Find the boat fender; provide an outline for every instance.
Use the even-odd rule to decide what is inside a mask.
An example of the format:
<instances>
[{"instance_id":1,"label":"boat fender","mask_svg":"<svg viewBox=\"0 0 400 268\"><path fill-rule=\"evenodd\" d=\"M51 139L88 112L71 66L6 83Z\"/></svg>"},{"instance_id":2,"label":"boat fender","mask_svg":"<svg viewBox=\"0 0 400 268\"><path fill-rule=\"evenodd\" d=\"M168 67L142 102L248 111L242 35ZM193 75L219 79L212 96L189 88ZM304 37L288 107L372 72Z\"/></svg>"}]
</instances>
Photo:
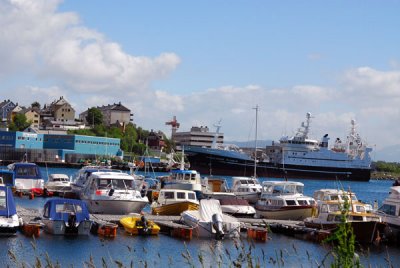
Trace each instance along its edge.
<instances>
[{"instance_id":1,"label":"boat fender","mask_svg":"<svg viewBox=\"0 0 400 268\"><path fill-rule=\"evenodd\" d=\"M212 225L216 232L215 236L216 240L220 240L224 237L223 224L222 216L220 214L216 213L212 215Z\"/></svg>"},{"instance_id":2,"label":"boat fender","mask_svg":"<svg viewBox=\"0 0 400 268\"><path fill-rule=\"evenodd\" d=\"M112 188L111 188L108 194L109 196L113 196L115 190Z\"/></svg>"}]
</instances>

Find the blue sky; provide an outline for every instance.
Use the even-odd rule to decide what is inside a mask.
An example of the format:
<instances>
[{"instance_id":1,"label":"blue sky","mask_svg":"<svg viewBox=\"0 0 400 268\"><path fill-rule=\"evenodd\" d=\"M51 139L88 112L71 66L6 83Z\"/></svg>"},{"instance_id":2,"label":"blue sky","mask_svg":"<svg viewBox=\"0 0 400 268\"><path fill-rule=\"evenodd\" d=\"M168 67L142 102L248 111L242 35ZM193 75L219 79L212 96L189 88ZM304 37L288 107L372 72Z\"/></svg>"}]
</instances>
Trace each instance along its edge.
<instances>
[{"instance_id":1,"label":"blue sky","mask_svg":"<svg viewBox=\"0 0 400 268\"><path fill-rule=\"evenodd\" d=\"M333 141L336 137L345 137L350 127L350 119L356 119L360 133L367 142L377 149L398 144L400 111L400 37L398 30L400 23L400 1L140 1L0 0L0 10L5 16L0 16L0 53L3 63L0 67L0 91L2 96L27 106L36 100L43 104L63 96L73 104L78 114L90 107L120 101L135 113L134 122L147 129L161 130L170 136L170 129L164 123L176 115L181 124L180 131L188 131L192 125L206 125L210 127L220 119L226 140L246 141L254 135L254 105L260 105L259 139L277 139L284 134L291 135L305 118L306 111L313 113L312 136L318 139L327 132Z\"/></svg>"}]
</instances>

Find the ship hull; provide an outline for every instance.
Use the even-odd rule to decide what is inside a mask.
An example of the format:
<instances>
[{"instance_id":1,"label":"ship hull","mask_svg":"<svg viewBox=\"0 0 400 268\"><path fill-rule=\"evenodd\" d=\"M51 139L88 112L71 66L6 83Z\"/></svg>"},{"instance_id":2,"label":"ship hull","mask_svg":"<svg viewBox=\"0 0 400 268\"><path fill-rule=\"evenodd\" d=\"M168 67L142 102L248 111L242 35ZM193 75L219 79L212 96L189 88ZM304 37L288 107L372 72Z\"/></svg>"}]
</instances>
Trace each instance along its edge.
<instances>
[{"instance_id":1,"label":"ship hull","mask_svg":"<svg viewBox=\"0 0 400 268\"><path fill-rule=\"evenodd\" d=\"M285 165L266 162L262 162L257 164L257 176L261 177L276 178L299 179L339 180L366 181L370 180L370 168L352 168L326 167L318 166L296 165ZM247 176L254 176L254 160L250 159L236 158L225 156L219 150L215 150L216 153L209 149L205 152L201 152L201 149L195 148L185 148L185 153L190 163L191 168L199 172L204 175Z\"/></svg>"}]
</instances>

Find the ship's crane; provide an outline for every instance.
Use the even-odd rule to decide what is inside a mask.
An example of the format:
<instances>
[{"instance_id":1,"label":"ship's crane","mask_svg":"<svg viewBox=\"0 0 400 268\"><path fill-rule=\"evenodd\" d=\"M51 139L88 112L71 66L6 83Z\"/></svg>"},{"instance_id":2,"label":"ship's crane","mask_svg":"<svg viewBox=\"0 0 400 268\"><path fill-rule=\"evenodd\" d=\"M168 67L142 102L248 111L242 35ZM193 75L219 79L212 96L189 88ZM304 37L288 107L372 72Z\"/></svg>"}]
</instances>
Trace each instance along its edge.
<instances>
[{"instance_id":1,"label":"ship's crane","mask_svg":"<svg viewBox=\"0 0 400 268\"><path fill-rule=\"evenodd\" d=\"M170 121L165 122L166 125L171 125L172 129L172 136L170 137L173 137L180 125L181 124L177 121L176 116L173 116L173 119Z\"/></svg>"}]
</instances>

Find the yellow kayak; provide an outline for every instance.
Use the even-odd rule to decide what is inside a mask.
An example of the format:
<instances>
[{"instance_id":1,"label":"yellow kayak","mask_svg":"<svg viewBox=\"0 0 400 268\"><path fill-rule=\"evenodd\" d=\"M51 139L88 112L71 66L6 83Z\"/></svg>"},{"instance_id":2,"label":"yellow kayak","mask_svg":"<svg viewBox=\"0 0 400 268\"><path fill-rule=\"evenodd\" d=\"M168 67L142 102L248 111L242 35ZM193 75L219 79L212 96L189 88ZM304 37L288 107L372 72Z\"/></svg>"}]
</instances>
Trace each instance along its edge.
<instances>
[{"instance_id":1,"label":"yellow kayak","mask_svg":"<svg viewBox=\"0 0 400 268\"><path fill-rule=\"evenodd\" d=\"M123 226L126 232L127 232L133 235L158 235L160 228L157 224L152 221L148 220L143 216L142 217L134 216L132 217L128 216L120 219L120 222Z\"/></svg>"}]
</instances>

